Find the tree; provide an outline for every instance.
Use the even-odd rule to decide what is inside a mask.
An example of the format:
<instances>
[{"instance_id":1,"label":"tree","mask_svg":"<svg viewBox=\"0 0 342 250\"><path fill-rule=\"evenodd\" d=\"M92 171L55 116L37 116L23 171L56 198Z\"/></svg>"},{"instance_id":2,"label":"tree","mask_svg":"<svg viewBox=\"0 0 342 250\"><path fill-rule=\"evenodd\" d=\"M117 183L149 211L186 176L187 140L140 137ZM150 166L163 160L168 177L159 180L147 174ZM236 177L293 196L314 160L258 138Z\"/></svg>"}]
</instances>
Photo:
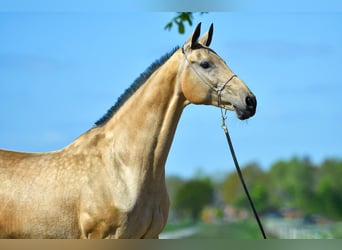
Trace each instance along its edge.
<instances>
[{"instance_id":1,"label":"tree","mask_svg":"<svg viewBox=\"0 0 342 250\"><path fill-rule=\"evenodd\" d=\"M190 215L193 220L197 220L198 219L203 208L207 205L211 204L213 200L214 196L214 190L212 184L209 179L193 179L186 182L180 187L176 193L175 198L175 210L184 215Z\"/></svg>"},{"instance_id":2,"label":"tree","mask_svg":"<svg viewBox=\"0 0 342 250\"><path fill-rule=\"evenodd\" d=\"M288 161L279 161L274 164L271 168L269 172L269 193L272 205L279 208L286 206L301 208L305 211L310 212L313 204L314 196L315 169L310 162L306 159L302 160L297 158L293 158Z\"/></svg>"},{"instance_id":3,"label":"tree","mask_svg":"<svg viewBox=\"0 0 342 250\"><path fill-rule=\"evenodd\" d=\"M176 16L168 22L164 28L165 29L170 31L172 29L173 25L177 25L178 29L178 31L180 34L184 34L185 32L185 27L186 23L190 26L192 26L194 17L192 12L177 12ZM200 12L200 14L203 14L207 12L205 12Z\"/></svg>"},{"instance_id":4,"label":"tree","mask_svg":"<svg viewBox=\"0 0 342 250\"><path fill-rule=\"evenodd\" d=\"M342 162L334 160L326 160L322 165L318 171L318 178L315 191L316 191L316 197L319 202L319 206L316 207L319 208L320 212L329 216L336 218L342 218L342 194L341 192L342 188L342 184L341 180L342 176Z\"/></svg>"},{"instance_id":5,"label":"tree","mask_svg":"<svg viewBox=\"0 0 342 250\"><path fill-rule=\"evenodd\" d=\"M265 210L268 206L268 197L266 183L267 185L267 174L263 172L259 166L255 163L251 163L242 168L241 171L254 203L258 211ZM249 207L248 201L237 172L234 172L228 175L223 184L223 188L222 197L223 201L229 204L235 205L237 207Z\"/></svg>"},{"instance_id":6,"label":"tree","mask_svg":"<svg viewBox=\"0 0 342 250\"><path fill-rule=\"evenodd\" d=\"M166 179L166 185L168 193L170 200L170 205L171 209L174 209L174 203L177 192L182 185L184 185L185 182L186 181L181 178L176 176L168 176Z\"/></svg>"},{"instance_id":7,"label":"tree","mask_svg":"<svg viewBox=\"0 0 342 250\"><path fill-rule=\"evenodd\" d=\"M250 164L242 168L242 172L257 210L261 211L269 209L279 209L285 207L292 207L301 209L305 213L316 213L338 219L342 219L342 191L342 161L330 159L325 161L320 165L316 166L307 157L302 159L295 157L289 160L285 160L278 161L273 164L268 172L261 171L256 164ZM249 207L239 179L235 172L228 175L223 184L223 194L222 198L226 203L234 205L237 207Z\"/></svg>"},{"instance_id":8,"label":"tree","mask_svg":"<svg viewBox=\"0 0 342 250\"><path fill-rule=\"evenodd\" d=\"M231 172L233 173L228 174L227 178L224 181L222 187L222 199L225 203L229 204L233 204L239 195L241 194L242 188L238 175L236 172Z\"/></svg>"}]
</instances>

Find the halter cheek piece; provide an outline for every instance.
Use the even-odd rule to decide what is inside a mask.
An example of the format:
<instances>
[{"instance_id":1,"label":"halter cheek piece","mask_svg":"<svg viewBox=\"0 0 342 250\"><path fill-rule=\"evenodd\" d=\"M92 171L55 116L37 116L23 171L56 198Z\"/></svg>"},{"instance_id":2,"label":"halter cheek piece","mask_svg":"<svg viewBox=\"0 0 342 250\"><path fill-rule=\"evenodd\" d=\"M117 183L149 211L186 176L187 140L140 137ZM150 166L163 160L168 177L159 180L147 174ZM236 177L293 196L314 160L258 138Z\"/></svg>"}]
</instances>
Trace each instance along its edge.
<instances>
[{"instance_id":1,"label":"halter cheek piece","mask_svg":"<svg viewBox=\"0 0 342 250\"><path fill-rule=\"evenodd\" d=\"M218 105L220 108L221 104L221 94L223 90L230 81L235 77L237 77L238 76L234 74L220 87L218 83L217 87L213 87L207 80L207 79L202 76L196 69L188 59L185 53L184 47L182 47L182 52L186 60L190 67L200 80L205 84L212 90L217 94L218 98Z\"/></svg>"},{"instance_id":2,"label":"halter cheek piece","mask_svg":"<svg viewBox=\"0 0 342 250\"><path fill-rule=\"evenodd\" d=\"M222 127L225 133L226 137L232 156L238 174L249 202L252 209L262 235L264 239L268 239L262 225L261 221L255 207L252 199L249 193L247 186L245 182L238 162L235 153L231 139L228 132L228 129L225 123L226 118L226 111L228 110L223 111L223 109L221 106L221 94L223 90L230 81L235 77L237 77L237 75L233 74L222 86L222 87L217 86L216 88L211 85L196 69L188 59L185 53L184 47L182 47L182 52L185 57L185 59L188 63L190 67L193 71L198 77L204 83L211 89L215 92L217 93L218 99L218 105L221 109Z\"/></svg>"}]
</instances>

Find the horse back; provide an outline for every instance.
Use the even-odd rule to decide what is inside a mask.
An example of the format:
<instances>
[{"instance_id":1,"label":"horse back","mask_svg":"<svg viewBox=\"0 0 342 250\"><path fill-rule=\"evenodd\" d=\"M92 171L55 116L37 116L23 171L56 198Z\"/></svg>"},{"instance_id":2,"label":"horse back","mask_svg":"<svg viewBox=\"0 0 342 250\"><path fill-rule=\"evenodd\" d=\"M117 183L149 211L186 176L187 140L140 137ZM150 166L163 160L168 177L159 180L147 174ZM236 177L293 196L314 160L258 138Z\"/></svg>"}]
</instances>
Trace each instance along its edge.
<instances>
[{"instance_id":1,"label":"horse back","mask_svg":"<svg viewBox=\"0 0 342 250\"><path fill-rule=\"evenodd\" d=\"M50 153L28 153L0 150L0 238L77 238L79 234L79 230L77 220L77 206L75 202L77 196L75 192L66 192L65 187L67 180L63 180L60 169L56 160L61 157L58 152ZM75 182L75 190L77 186Z\"/></svg>"}]
</instances>

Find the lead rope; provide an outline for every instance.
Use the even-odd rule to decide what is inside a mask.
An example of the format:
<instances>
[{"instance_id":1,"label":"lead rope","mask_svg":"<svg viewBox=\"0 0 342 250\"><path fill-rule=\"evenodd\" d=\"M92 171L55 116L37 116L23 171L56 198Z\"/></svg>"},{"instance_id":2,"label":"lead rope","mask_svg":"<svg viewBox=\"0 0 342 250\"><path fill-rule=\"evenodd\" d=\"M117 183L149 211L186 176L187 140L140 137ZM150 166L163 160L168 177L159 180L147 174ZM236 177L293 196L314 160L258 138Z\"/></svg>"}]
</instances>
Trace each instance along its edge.
<instances>
[{"instance_id":1,"label":"lead rope","mask_svg":"<svg viewBox=\"0 0 342 250\"><path fill-rule=\"evenodd\" d=\"M225 133L227 140L235 166L237 170L239 177L249 201L250 205L252 208L253 212L258 224L263 237L265 239L267 238L259 217L247 187L243 178L243 176L238 163L232 143L231 139L229 135L227 127L225 123L227 110L223 111L223 109L221 106L221 93L222 91L229 82L235 77L237 77L235 74L230 77L223 85L222 87L217 86L217 88L213 88L207 81L206 79L202 77L192 65L190 61L188 59L185 53L184 47L182 47L182 52L185 57L186 62L188 63L190 67L195 73L198 77L204 83L210 88L216 92L218 96L218 107L220 107L222 120L222 127Z\"/></svg>"},{"instance_id":2,"label":"lead rope","mask_svg":"<svg viewBox=\"0 0 342 250\"><path fill-rule=\"evenodd\" d=\"M248 190L247 186L245 182L237 159L235 153L233 146L225 121L227 118L226 114L227 110L223 111L223 109L221 106L220 110L221 108L222 125L221 125L224 131L230 150L235 166L246 195L248 199L250 205L253 211L254 216L257 221L260 230L263 237L263 239L267 239L266 234L263 227L260 219ZM221 94L222 93L218 92L218 99L219 105L221 102Z\"/></svg>"}]
</instances>

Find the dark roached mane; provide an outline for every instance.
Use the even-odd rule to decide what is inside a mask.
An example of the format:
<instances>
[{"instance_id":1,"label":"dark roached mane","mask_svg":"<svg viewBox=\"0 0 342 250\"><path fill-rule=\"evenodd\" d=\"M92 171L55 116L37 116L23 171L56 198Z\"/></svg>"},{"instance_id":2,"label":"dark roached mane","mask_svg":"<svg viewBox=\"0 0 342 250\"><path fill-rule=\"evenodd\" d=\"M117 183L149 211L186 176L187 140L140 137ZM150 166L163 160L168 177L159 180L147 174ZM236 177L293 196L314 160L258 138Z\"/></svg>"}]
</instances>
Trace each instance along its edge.
<instances>
[{"instance_id":1,"label":"dark roached mane","mask_svg":"<svg viewBox=\"0 0 342 250\"><path fill-rule=\"evenodd\" d=\"M109 120L113 117L113 116L124 103L138 90L140 86L142 86L151 75L162 65L175 53L175 51L179 49L179 47L175 47L174 49L163 56L154 62L142 73L140 75L133 83L118 99L116 103L109 109L105 115L96 122L95 121L95 126L99 126L103 125Z\"/></svg>"}]
</instances>

